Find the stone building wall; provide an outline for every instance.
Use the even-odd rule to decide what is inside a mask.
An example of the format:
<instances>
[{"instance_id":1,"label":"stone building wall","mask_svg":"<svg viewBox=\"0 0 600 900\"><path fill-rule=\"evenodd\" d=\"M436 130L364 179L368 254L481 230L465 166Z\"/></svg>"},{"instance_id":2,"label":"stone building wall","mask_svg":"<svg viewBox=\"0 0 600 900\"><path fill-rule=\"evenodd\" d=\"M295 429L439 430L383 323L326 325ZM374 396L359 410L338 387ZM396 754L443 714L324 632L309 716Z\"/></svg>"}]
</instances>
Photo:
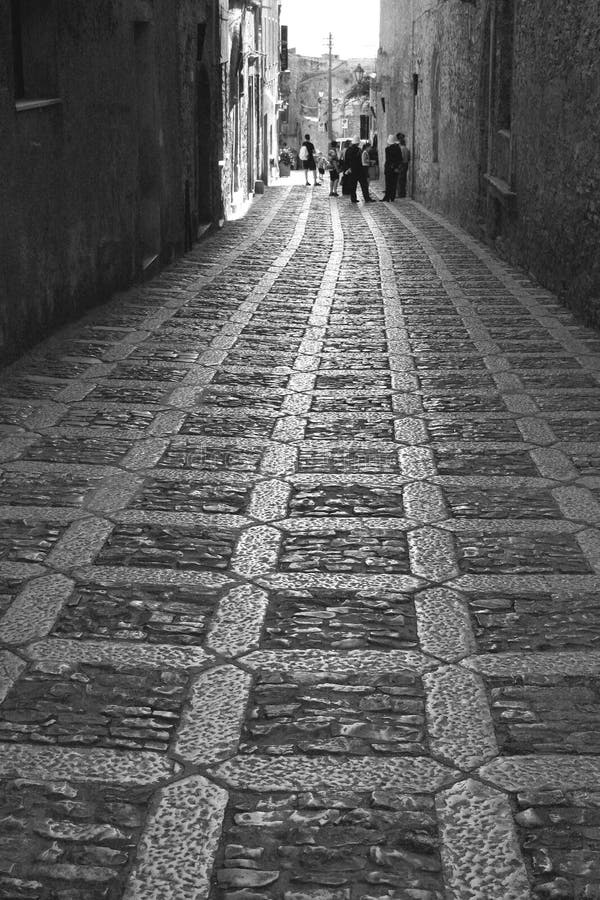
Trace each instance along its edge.
<instances>
[{"instance_id":1,"label":"stone building wall","mask_svg":"<svg viewBox=\"0 0 600 900\"><path fill-rule=\"evenodd\" d=\"M382 0L378 72L386 102L386 130L395 131L399 121L413 150L412 196L491 241L505 257L528 271L595 323L600 325L600 207L598 203L600 171L600 71L597 61L600 44L600 6L596 0L527 0L479 0L475 3L462 0ZM418 76L418 93L413 93L413 75Z\"/></svg>"},{"instance_id":2,"label":"stone building wall","mask_svg":"<svg viewBox=\"0 0 600 900\"><path fill-rule=\"evenodd\" d=\"M198 220L219 210L199 210L198 119L199 96L196 81L199 36L213 5L212 0L96 0L76 4L63 0L32 0L26 4L0 0L0 133L0 166L2 189L2 266L0 274L0 360L7 361L56 326L168 261L194 238ZM205 48L207 69L215 73L214 33L207 33ZM19 41L12 37L11 16L23 9Z\"/></svg>"}]
</instances>

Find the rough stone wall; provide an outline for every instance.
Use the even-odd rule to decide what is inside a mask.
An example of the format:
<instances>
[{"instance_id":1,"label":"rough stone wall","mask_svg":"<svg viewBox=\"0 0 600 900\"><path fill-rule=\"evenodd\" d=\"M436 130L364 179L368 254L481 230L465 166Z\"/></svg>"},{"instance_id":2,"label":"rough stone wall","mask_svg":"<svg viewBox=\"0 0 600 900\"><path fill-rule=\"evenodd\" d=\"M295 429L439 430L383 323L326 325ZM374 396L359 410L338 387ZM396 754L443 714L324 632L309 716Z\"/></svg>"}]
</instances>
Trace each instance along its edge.
<instances>
[{"instance_id":1,"label":"rough stone wall","mask_svg":"<svg viewBox=\"0 0 600 900\"><path fill-rule=\"evenodd\" d=\"M489 13L500 0L481 0L475 4L454 0L382 0L382 25L379 67L383 93L388 91L386 127L395 132L395 121L412 119L412 71L419 74L419 88L414 107L415 129L404 128L414 149L413 190L415 198L444 213L477 234L494 242L501 253L559 294L590 321L600 324L600 125L600 69L597 62L600 43L600 6L596 0L531 0L515 3L513 46L511 127L505 132L506 158L501 166L496 136L490 175L506 168L507 188L516 194L510 201L495 199L484 177L487 171ZM496 121L491 129L496 135L500 129ZM438 146L437 158L434 150L436 129Z\"/></svg>"},{"instance_id":2,"label":"rough stone wall","mask_svg":"<svg viewBox=\"0 0 600 900\"><path fill-rule=\"evenodd\" d=\"M49 328L73 316L141 276L139 191L145 188L140 183L138 98L133 23L139 16L149 15L154 33L153 64L155 89L152 101L155 127L145 164L160 211L156 242L160 261L167 262L185 243L185 179L193 176L195 98L192 90L184 95L181 80L190 77L197 23L205 13L205 0L163 0L149 5L143 0L95 0L86 4L57 0L55 41L57 77L53 93L61 103L24 109L16 103L10 35L10 0L0 0L0 35L6 66L0 66L0 160L4 225L0 298L0 359L7 360L41 337Z\"/></svg>"},{"instance_id":3,"label":"rough stone wall","mask_svg":"<svg viewBox=\"0 0 600 900\"><path fill-rule=\"evenodd\" d=\"M596 324L600 325L600 6L596 0L555 0L551 5L541 0L529 0L528 4L521 4L516 28L514 94L516 101L514 128L516 136L516 187L518 202L518 217L514 228L507 236L512 256L562 294L569 303Z\"/></svg>"}]
</instances>

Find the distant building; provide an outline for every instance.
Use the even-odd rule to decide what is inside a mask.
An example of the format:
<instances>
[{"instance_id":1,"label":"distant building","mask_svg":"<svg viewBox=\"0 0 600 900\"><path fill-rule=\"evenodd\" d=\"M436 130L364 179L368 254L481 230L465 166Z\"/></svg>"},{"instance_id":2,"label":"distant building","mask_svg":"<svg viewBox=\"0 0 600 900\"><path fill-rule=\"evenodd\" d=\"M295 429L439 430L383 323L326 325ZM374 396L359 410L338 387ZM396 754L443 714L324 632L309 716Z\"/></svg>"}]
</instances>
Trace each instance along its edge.
<instances>
[{"instance_id":1,"label":"distant building","mask_svg":"<svg viewBox=\"0 0 600 900\"><path fill-rule=\"evenodd\" d=\"M381 0L381 36L377 70L385 108L383 132L404 131L413 150L412 191L415 198L446 214L495 245L502 254L527 270L593 321L600 325L600 79L598 66L600 10L597 0L556 0L552 3L482 0Z\"/></svg>"},{"instance_id":2,"label":"distant building","mask_svg":"<svg viewBox=\"0 0 600 900\"><path fill-rule=\"evenodd\" d=\"M0 0L0 87L0 362L14 357L59 324L151 273L191 246L206 225L224 223L270 178L270 160L276 156L279 55L279 0L89 0L69 3L56 0Z\"/></svg>"},{"instance_id":3,"label":"distant building","mask_svg":"<svg viewBox=\"0 0 600 900\"><path fill-rule=\"evenodd\" d=\"M281 96L284 102L284 109L280 121L280 143L298 148L307 132L318 148L324 151L327 147L329 106L328 99L328 84L329 56L313 57L301 56L292 47L288 54L288 72L282 74ZM332 132L335 139L342 140L355 134L372 139L377 133L377 125L371 107L374 101L372 95L375 78L368 77L375 72L375 59L354 59L342 60L337 56L332 57Z\"/></svg>"}]
</instances>

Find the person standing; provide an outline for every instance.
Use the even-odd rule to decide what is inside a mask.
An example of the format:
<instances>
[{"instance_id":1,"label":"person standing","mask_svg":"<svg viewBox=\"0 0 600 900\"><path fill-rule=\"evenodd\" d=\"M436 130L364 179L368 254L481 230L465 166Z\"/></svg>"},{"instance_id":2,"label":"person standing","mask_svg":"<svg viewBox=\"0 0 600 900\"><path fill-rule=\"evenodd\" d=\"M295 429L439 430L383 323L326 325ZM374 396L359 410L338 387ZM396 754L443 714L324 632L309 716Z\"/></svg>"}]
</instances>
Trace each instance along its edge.
<instances>
[{"instance_id":1,"label":"person standing","mask_svg":"<svg viewBox=\"0 0 600 900\"><path fill-rule=\"evenodd\" d=\"M357 185L360 184L365 204L366 202L374 202L374 198L370 197L366 172L362 164L362 154L360 146L360 137L354 136L350 145L346 151L344 160L345 176L349 178L350 184L350 194L352 203L358 203L357 192Z\"/></svg>"},{"instance_id":2,"label":"person standing","mask_svg":"<svg viewBox=\"0 0 600 900\"><path fill-rule=\"evenodd\" d=\"M342 189L342 194L346 196L350 195L350 177L345 175L345 156L348 149L351 144L350 140L344 140L339 152L339 161L338 168L340 175L340 182Z\"/></svg>"},{"instance_id":3,"label":"person standing","mask_svg":"<svg viewBox=\"0 0 600 900\"><path fill-rule=\"evenodd\" d=\"M398 177L398 196L401 198L405 198L407 194L407 180L409 164L411 155L406 143L405 133L399 132L397 136L402 156L402 160Z\"/></svg>"},{"instance_id":4,"label":"person standing","mask_svg":"<svg viewBox=\"0 0 600 900\"><path fill-rule=\"evenodd\" d=\"M340 175L339 168L338 146L337 142L334 140L330 142L330 146L328 152L328 165L330 177L330 189L329 196L338 196L337 188L339 183L339 179Z\"/></svg>"},{"instance_id":5,"label":"person standing","mask_svg":"<svg viewBox=\"0 0 600 900\"><path fill-rule=\"evenodd\" d=\"M385 179L385 192L382 201L391 202L395 200L400 170L402 163L402 154L400 145L396 137L392 133L388 137L385 149L384 177Z\"/></svg>"},{"instance_id":6,"label":"person standing","mask_svg":"<svg viewBox=\"0 0 600 900\"><path fill-rule=\"evenodd\" d=\"M305 134L305 139L301 146L301 150L302 164L305 176L305 185L309 186L309 172L313 172L313 185L318 186L317 169L315 157L316 150L315 146L310 139L310 134ZM307 148L304 152L302 148Z\"/></svg>"}]
</instances>

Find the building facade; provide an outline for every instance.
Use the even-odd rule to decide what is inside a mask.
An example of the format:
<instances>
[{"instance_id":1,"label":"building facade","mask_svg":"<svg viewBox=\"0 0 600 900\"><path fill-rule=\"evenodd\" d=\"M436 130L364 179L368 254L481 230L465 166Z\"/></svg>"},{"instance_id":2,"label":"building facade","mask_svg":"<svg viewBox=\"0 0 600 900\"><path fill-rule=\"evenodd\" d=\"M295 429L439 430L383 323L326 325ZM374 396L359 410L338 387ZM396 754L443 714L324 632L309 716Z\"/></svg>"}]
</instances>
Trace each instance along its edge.
<instances>
[{"instance_id":1,"label":"building facade","mask_svg":"<svg viewBox=\"0 0 600 900\"><path fill-rule=\"evenodd\" d=\"M0 361L8 361L60 323L150 274L190 247L208 224L221 224L234 213L236 196L248 200L260 182L269 180L268 155L275 155L277 98L266 86L277 82L279 13L277 0L90 0L84 4L63 0L0 0L0 188L2 261L0 265Z\"/></svg>"},{"instance_id":2,"label":"building facade","mask_svg":"<svg viewBox=\"0 0 600 900\"><path fill-rule=\"evenodd\" d=\"M381 36L377 70L385 108L385 132L405 131L412 151L412 196L494 243L503 255L532 274L595 324L600 324L600 191L600 78L597 57L600 44L600 7L595 0L559 0L549 5L541 0L381 0Z\"/></svg>"},{"instance_id":3,"label":"building facade","mask_svg":"<svg viewBox=\"0 0 600 900\"><path fill-rule=\"evenodd\" d=\"M285 104L285 110L280 121L280 144L297 149L304 139L305 133L310 133L314 143L322 151L326 151L329 127L329 56L313 57L303 56L290 49L288 56L288 71L282 74L282 98ZM370 101L370 84L375 82L375 60L341 59L337 56L332 56L332 135L337 140L342 140L355 134L372 139L376 131Z\"/></svg>"}]
</instances>

